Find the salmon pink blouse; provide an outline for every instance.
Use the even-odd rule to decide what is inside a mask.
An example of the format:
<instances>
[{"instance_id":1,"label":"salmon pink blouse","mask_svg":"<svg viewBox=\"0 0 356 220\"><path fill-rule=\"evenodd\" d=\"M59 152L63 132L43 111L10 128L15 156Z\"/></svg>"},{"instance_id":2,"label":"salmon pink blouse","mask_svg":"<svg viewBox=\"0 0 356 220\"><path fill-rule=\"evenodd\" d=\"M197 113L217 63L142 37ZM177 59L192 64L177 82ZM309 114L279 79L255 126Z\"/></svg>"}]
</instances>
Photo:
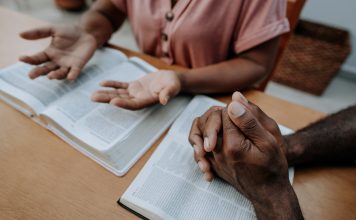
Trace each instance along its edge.
<instances>
[{"instance_id":1,"label":"salmon pink blouse","mask_svg":"<svg viewBox=\"0 0 356 220\"><path fill-rule=\"evenodd\" d=\"M172 7L171 0L112 0L113 3L123 12L127 15L137 42L143 52L161 58L169 64L176 64L191 68L201 67L220 62L231 58L237 54L241 53L267 41L277 36L289 31L289 24L286 15L286 8L287 0L180 0Z\"/></svg>"}]
</instances>

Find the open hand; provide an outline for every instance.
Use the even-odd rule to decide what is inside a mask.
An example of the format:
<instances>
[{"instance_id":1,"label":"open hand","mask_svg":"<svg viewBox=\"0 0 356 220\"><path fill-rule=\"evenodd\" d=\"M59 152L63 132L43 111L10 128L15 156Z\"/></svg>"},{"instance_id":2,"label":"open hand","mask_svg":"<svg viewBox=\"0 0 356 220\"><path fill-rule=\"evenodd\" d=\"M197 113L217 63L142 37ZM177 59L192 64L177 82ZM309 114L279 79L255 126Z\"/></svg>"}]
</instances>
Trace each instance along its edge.
<instances>
[{"instance_id":1,"label":"open hand","mask_svg":"<svg viewBox=\"0 0 356 220\"><path fill-rule=\"evenodd\" d=\"M92 96L92 100L96 102L109 103L122 108L133 110L137 110L158 103L158 102L165 106L169 100L169 99L175 96L180 92L181 88L181 84L179 79L177 75L174 71L166 70L161 70L156 72L148 74L141 78L128 83L124 82L112 81L105 81L101 83L101 86L114 88L111 90L102 90L95 92Z\"/></svg>"},{"instance_id":2,"label":"open hand","mask_svg":"<svg viewBox=\"0 0 356 220\"><path fill-rule=\"evenodd\" d=\"M79 27L70 25L55 25L46 27L29 30L21 33L20 36L25 39L30 40L35 40L43 38L52 37L50 45L45 49L33 55L19 57L20 61L34 65L42 65L35 68L29 73L29 77L32 79L42 75L47 75L49 79L65 79L72 80L76 79L82 69L92 56L97 48L97 43L94 36L80 29Z\"/></svg>"}]
</instances>

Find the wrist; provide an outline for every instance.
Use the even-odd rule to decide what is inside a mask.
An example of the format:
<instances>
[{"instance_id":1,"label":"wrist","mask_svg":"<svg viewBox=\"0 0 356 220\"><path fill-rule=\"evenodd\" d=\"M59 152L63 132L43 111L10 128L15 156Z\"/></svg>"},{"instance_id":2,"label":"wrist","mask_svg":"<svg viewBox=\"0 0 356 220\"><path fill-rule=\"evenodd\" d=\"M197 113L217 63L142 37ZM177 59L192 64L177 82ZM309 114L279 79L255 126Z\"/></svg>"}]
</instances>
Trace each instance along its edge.
<instances>
[{"instance_id":1,"label":"wrist","mask_svg":"<svg viewBox=\"0 0 356 220\"><path fill-rule=\"evenodd\" d=\"M287 146L286 152L286 156L285 154L289 166L298 164L300 162L300 158L301 158L305 150L303 144L302 144L300 139L297 135L293 134L285 136L283 136Z\"/></svg>"},{"instance_id":2,"label":"wrist","mask_svg":"<svg viewBox=\"0 0 356 220\"><path fill-rule=\"evenodd\" d=\"M302 213L295 193L289 181L287 184L273 188L272 190L264 189L264 193L258 194L258 199L253 200L251 201L253 205L258 219L303 219Z\"/></svg>"},{"instance_id":3,"label":"wrist","mask_svg":"<svg viewBox=\"0 0 356 220\"><path fill-rule=\"evenodd\" d=\"M77 30L79 31L82 36L83 36L91 42L95 43L96 47L98 48L102 46L103 44L95 33L95 32L89 30L91 29L88 29L80 25L76 25Z\"/></svg>"},{"instance_id":4,"label":"wrist","mask_svg":"<svg viewBox=\"0 0 356 220\"><path fill-rule=\"evenodd\" d=\"M293 190L289 181L289 180L288 176L284 178L280 178L273 180L269 179L266 183L257 187L255 187L254 191L249 194L246 195L250 201L254 204L258 205L267 204L283 195L284 195L291 190Z\"/></svg>"},{"instance_id":5,"label":"wrist","mask_svg":"<svg viewBox=\"0 0 356 220\"><path fill-rule=\"evenodd\" d=\"M186 82L187 84L186 79L186 73L181 71L175 71L177 77L180 85L180 91L186 92L186 86L187 88Z\"/></svg>"}]
</instances>

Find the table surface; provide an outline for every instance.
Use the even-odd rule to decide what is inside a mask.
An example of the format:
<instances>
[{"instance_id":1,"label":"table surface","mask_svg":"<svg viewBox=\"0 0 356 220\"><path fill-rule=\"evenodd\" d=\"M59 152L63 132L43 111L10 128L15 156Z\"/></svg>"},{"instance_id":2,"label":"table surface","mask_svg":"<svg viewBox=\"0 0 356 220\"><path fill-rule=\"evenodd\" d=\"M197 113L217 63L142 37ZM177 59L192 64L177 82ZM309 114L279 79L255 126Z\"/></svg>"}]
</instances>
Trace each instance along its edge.
<instances>
[{"instance_id":1,"label":"table surface","mask_svg":"<svg viewBox=\"0 0 356 220\"><path fill-rule=\"evenodd\" d=\"M117 199L122 195L157 146L161 139L138 161L124 177L117 177L64 142L62 140L0 100L0 219L136 219L134 215L116 204ZM293 186L300 202L304 216L308 219L356 219L356 169L352 167L312 167L310 168L297 169ZM16 62L19 55L26 54L31 54L45 47L49 41L45 40L31 42L20 39L17 33L27 29L44 25L48 23L0 7L0 69ZM321 118L325 114L272 97L257 91L249 91L244 94L259 106L279 123L294 129L298 129ZM139 56L159 68L180 68L166 65L158 59L135 52L120 48L125 54ZM229 96L215 98L228 102Z\"/></svg>"}]
</instances>

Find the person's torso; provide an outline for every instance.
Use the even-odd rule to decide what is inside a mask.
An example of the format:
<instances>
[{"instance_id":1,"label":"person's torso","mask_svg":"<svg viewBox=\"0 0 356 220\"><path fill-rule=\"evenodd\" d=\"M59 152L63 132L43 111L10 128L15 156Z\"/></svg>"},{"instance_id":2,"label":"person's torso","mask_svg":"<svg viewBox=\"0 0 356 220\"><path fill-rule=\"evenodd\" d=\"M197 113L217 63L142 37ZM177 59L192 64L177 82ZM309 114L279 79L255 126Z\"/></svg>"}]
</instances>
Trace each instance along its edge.
<instances>
[{"instance_id":1,"label":"person's torso","mask_svg":"<svg viewBox=\"0 0 356 220\"><path fill-rule=\"evenodd\" d=\"M238 19L241 14L241 10L244 0L226 0L222 1L212 0L179 0L172 9L171 0L128 0L126 3L128 17L137 42L142 51L148 54L160 57L167 62L171 64L176 64L191 68L201 67L228 59L233 53L233 41Z\"/></svg>"}]
</instances>

